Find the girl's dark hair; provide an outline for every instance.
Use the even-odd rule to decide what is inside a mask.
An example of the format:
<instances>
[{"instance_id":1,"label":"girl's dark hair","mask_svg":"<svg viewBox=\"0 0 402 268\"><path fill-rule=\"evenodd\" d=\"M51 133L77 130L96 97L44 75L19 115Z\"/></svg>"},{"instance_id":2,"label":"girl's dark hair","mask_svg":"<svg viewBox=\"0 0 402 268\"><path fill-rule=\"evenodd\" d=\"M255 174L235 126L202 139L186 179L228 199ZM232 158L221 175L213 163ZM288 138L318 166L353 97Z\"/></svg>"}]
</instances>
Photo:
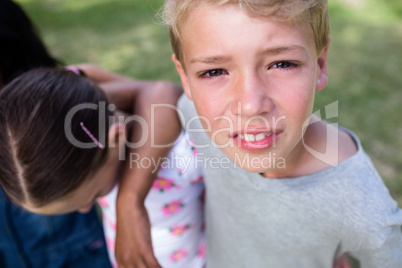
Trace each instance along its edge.
<instances>
[{"instance_id":1,"label":"girl's dark hair","mask_svg":"<svg viewBox=\"0 0 402 268\"><path fill-rule=\"evenodd\" d=\"M62 69L51 69L39 68L28 72L18 77L2 89L0 97L0 184L13 201L20 204L28 202L38 207L42 206L68 194L77 188L95 171L105 162L108 150L108 141L109 117L114 114L107 109L98 109L103 105L108 108L108 102L104 92L89 80L70 71ZM92 148L86 149L80 148L70 143L65 132L65 120L72 108L84 103L97 105L98 110L90 109L79 109L73 116L71 120L71 132L75 139L83 143L93 143ZM81 121L97 140L103 141L104 149L99 148L80 126ZM100 129L102 121L105 129Z\"/></svg>"},{"instance_id":2,"label":"girl's dark hair","mask_svg":"<svg viewBox=\"0 0 402 268\"><path fill-rule=\"evenodd\" d=\"M51 56L37 34L36 29L22 9L17 4L10 0L1 0L0 3L0 84L4 85L20 74L31 69L39 67L55 67L61 64L60 62Z\"/></svg>"}]
</instances>

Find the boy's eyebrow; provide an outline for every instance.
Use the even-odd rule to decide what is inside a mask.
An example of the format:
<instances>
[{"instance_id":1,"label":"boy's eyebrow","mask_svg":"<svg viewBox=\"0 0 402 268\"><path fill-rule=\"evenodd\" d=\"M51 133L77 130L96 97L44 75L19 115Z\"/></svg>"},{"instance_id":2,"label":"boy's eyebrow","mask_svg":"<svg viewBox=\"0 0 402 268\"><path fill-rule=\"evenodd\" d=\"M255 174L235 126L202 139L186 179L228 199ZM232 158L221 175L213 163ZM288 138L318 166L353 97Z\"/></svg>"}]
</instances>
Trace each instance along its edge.
<instances>
[{"instance_id":1,"label":"boy's eyebrow","mask_svg":"<svg viewBox=\"0 0 402 268\"><path fill-rule=\"evenodd\" d=\"M207 56L205 57L201 57L190 60L190 64L199 63L210 64L214 63L214 64L218 63L222 63L228 61L229 59L229 57L219 56Z\"/></svg>"},{"instance_id":2,"label":"boy's eyebrow","mask_svg":"<svg viewBox=\"0 0 402 268\"><path fill-rule=\"evenodd\" d=\"M263 55L277 55L283 53L290 52L296 50L300 50L305 51L306 49L302 46L296 45L292 45L294 46L284 46L272 47L264 49L262 52ZM228 57L217 55L213 55L215 56L209 56L194 58L190 60L190 64L199 63L210 64L214 64L226 62L230 60L230 58Z\"/></svg>"},{"instance_id":3,"label":"boy's eyebrow","mask_svg":"<svg viewBox=\"0 0 402 268\"><path fill-rule=\"evenodd\" d=\"M306 49L302 46L296 45L292 45L294 46L285 46L271 47L263 50L263 54L266 55L277 55L282 53L289 52L296 50L301 50L305 51Z\"/></svg>"}]
</instances>

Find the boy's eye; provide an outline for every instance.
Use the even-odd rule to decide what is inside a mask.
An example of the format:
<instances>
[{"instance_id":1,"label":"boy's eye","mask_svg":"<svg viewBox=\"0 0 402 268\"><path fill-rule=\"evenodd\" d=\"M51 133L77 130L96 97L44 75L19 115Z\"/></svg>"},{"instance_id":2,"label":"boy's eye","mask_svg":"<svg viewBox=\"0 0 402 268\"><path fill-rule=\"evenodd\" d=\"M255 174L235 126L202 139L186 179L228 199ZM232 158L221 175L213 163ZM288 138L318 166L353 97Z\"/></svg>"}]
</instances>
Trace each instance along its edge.
<instances>
[{"instance_id":1,"label":"boy's eye","mask_svg":"<svg viewBox=\"0 0 402 268\"><path fill-rule=\"evenodd\" d=\"M222 69L212 69L214 70L209 70L203 73L202 73L201 77L206 78L216 77L224 74L227 74L227 72Z\"/></svg>"},{"instance_id":2,"label":"boy's eye","mask_svg":"<svg viewBox=\"0 0 402 268\"><path fill-rule=\"evenodd\" d=\"M297 64L294 63L289 61L282 61L278 62L272 65L273 68L284 69L295 67L297 67Z\"/></svg>"}]
</instances>

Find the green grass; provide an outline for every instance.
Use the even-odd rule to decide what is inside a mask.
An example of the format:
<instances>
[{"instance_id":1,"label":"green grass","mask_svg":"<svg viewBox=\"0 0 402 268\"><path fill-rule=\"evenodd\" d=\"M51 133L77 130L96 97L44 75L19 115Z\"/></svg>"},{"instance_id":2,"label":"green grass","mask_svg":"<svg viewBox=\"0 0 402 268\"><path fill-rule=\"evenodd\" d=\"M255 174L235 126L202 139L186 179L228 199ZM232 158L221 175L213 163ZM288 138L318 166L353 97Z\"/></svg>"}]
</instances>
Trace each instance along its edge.
<instances>
[{"instance_id":1,"label":"green grass","mask_svg":"<svg viewBox=\"0 0 402 268\"><path fill-rule=\"evenodd\" d=\"M334 100L339 100L339 116L337 120L339 124L353 130L360 138L365 149L371 157L393 196L402 207L402 114L400 110L402 99L402 3L397 1L363 0L330 1L331 31L332 41L329 56L329 85L325 90L317 94L317 107L322 107ZM362 2L360 6L347 6L347 2Z\"/></svg>"},{"instance_id":2,"label":"green grass","mask_svg":"<svg viewBox=\"0 0 402 268\"><path fill-rule=\"evenodd\" d=\"M330 0L331 32L332 41L329 54L329 85L325 90L317 94L315 109L323 109L326 105L339 100L339 115L333 121L354 131L360 137L364 147L371 157L394 197L402 207L402 115L401 110L402 92L402 3L398 0ZM155 13L164 3L159 0L71 0L67 1L53 0L18 0L37 26L46 43L54 54L68 64L83 62L94 63L104 68L140 79L167 79L179 83L179 79L170 60L171 50L167 30L155 17Z\"/></svg>"},{"instance_id":3,"label":"green grass","mask_svg":"<svg viewBox=\"0 0 402 268\"><path fill-rule=\"evenodd\" d=\"M155 13L162 5L164 1L150 0L145 1L119 0L71 0L67 1L51 0L21 0L19 1L36 24L42 36L54 55L62 59L68 64L80 62L89 62L94 63L104 68L127 75L144 79L167 79L179 82L170 59L171 52L168 34L164 26L160 24L155 17Z\"/></svg>"}]
</instances>

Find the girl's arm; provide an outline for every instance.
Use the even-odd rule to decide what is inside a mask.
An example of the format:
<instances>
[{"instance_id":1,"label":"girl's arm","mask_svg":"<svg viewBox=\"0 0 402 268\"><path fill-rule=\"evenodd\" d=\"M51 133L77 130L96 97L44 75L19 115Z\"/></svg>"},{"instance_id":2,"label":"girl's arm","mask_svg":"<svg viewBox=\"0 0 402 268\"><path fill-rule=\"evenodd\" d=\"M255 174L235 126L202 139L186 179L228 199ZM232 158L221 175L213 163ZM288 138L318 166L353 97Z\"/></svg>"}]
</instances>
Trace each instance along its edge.
<instances>
[{"instance_id":1,"label":"girl's arm","mask_svg":"<svg viewBox=\"0 0 402 268\"><path fill-rule=\"evenodd\" d=\"M143 139L145 143L137 148L130 148L126 156L125 170L120 182L119 192L116 203L117 224L116 233L116 248L115 253L117 261L121 267L160 267L153 253L148 215L144 205L144 200L150 189L157 174L158 166L141 166L139 159L146 159L151 161L143 161L142 163L160 163L159 159L167 155L180 132L180 123L175 109L177 101L182 92L180 87L170 82L162 81L138 81L103 70L93 65L86 64L76 66L84 71L87 76L101 87L106 93L111 101L121 110L131 115L135 115L144 119L145 124L140 124L137 120L132 122L131 144L135 144ZM167 105L168 107L158 107L152 110L151 107L153 105ZM170 145L158 147L152 145L161 145Z\"/></svg>"},{"instance_id":2,"label":"girl's arm","mask_svg":"<svg viewBox=\"0 0 402 268\"><path fill-rule=\"evenodd\" d=\"M159 267L153 253L151 240L149 219L144 204L145 198L155 179L159 166L144 167L139 163L160 163L159 159L167 155L172 146L167 146L160 148L155 148L152 145L151 135L155 136L154 144L162 145L165 144L172 144L176 139L180 132L180 124L175 110L171 108L160 108L154 109L154 114L152 117L151 109L151 105L161 103L175 105L179 96L171 86L163 83L156 82L153 87L147 88L137 93L133 113L145 119L146 122L151 122L153 126L148 127L150 131L146 137L146 143L138 149L130 149L128 157L126 161L125 170L120 186L117 202L117 224L116 247L116 258L120 266L127 267ZM143 136L144 130L138 123L133 128L132 142L138 142ZM147 161L141 162L142 159L147 159Z\"/></svg>"},{"instance_id":3,"label":"girl's arm","mask_svg":"<svg viewBox=\"0 0 402 268\"><path fill-rule=\"evenodd\" d=\"M128 81L132 80L131 78L111 72L108 71L98 67L98 66L92 64L86 63L81 63L83 64L73 65L83 71L87 76L89 78L94 82L97 84L100 84L105 82L120 81Z\"/></svg>"}]
</instances>

